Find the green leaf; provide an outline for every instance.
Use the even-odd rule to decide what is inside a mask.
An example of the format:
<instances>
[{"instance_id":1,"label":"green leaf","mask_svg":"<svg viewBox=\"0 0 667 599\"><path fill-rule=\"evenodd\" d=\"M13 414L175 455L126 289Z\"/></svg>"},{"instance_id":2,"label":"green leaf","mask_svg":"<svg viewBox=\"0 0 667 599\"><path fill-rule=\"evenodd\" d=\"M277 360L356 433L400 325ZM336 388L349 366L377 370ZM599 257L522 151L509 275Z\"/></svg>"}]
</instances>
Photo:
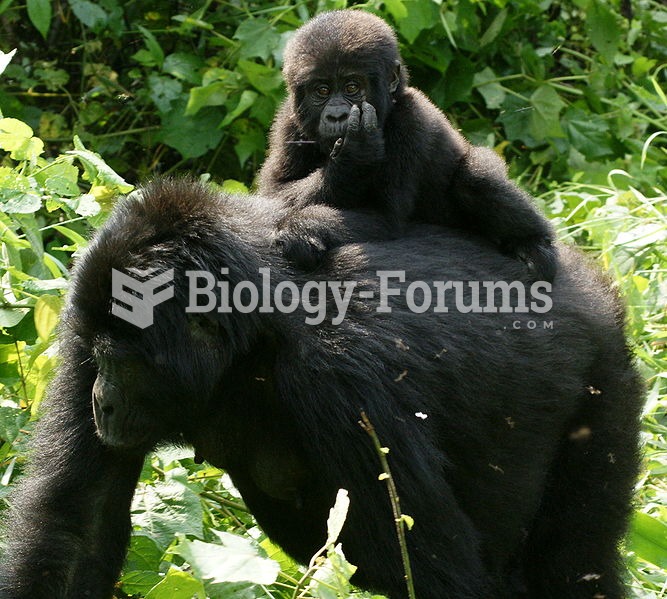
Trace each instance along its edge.
<instances>
[{"instance_id":1,"label":"green leaf","mask_svg":"<svg viewBox=\"0 0 667 599\"><path fill-rule=\"evenodd\" d=\"M62 114L58 114L48 111L43 111L40 116L39 125L40 135L45 138L65 137L70 135L68 128L68 124L65 118Z\"/></svg>"},{"instance_id":2,"label":"green leaf","mask_svg":"<svg viewBox=\"0 0 667 599\"><path fill-rule=\"evenodd\" d=\"M192 16L186 15L177 15L172 17L172 20L183 24L188 27L199 28L209 31L215 28L212 24ZM205 9L200 8L196 13L203 14L205 11Z\"/></svg>"},{"instance_id":3,"label":"green leaf","mask_svg":"<svg viewBox=\"0 0 667 599\"><path fill-rule=\"evenodd\" d=\"M492 109L500 109L506 97L506 92L502 85L497 81L498 77L490 67L487 67L473 76L473 85L482 96L484 98L487 108Z\"/></svg>"},{"instance_id":4,"label":"green leaf","mask_svg":"<svg viewBox=\"0 0 667 599\"><path fill-rule=\"evenodd\" d=\"M267 96L259 96L255 101L251 109L249 116L260 124L266 130L268 130L272 123L276 111L277 103L273 97Z\"/></svg>"},{"instance_id":5,"label":"green leaf","mask_svg":"<svg viewBox=\"0 0 667 599\"><path fill-rule=\"evenodd\" d=\"M11 156L14 160L35 162L38 156L40 156L44 151L44 142L40 139L36 137L33 137L28 140L19 148L11 152Z\"/></svg>"},{"instance_id":6,"label":"green leaf","mask_svg":"<svg viewBox=\"0 0 667 599\"><path fill-rule=\"evenodd\" d=\"M634 514L628 539L629 548L643 559L663 569L667 569L667 525L645 513L636 511Z\"/></svg>"},{"instance_id":7,"label":"green leaf","mask_svg":"<svg viewBox=\"0 0 667 599\"><path fill-rule=\"evenodd\" d=\"M88 243L86 239L78 233L67 227L62 225L56 225L52 227L65 237L81 248L85 247Z\"/></svg>"},{"instance_id":8,"label":"green leaf","mask_svg":"<svg viewBox=\"0 0 667 599\"><path fill-rule=\"evenodd\" d=\"M34 308L34 312L33 316L36 329L40 339L44 341L48 341L50 336L54 331L59 319L59 316L63 303L60 297L53 295L43 295L38 298Z\"/></svg>"},{"instance_id":9,"label":"green leaf","mask_svg":"<svg viewBox=\"0 0 667 599\"><path fill-rule=\"evenodd\" d=\"M450 64L446 72L445 81L445 91L446 107L456 102L468 99L472 89L474 74L474 65L469 59L462 55L457 55Z\"/></svg>"},{"instance_id":10,"label":"green leaf","mask_svg":"<svg viewBox=\"0 0 667 599\"><path fill-rule=\"evenodd\" d=\"M244 165L248 158L254 154L263 152L266 145L266 135L264 131L246 119L238 119L231 125L234 136L237 140L234 146L240 165Z\"/></svg>"},{"instance_id":11,"label":"green leaf","mask_svg":"<svg viewBox=\"0 0 667 599\"><path fill-rule=\"evenodd\" d=\"M6 328L10 328L17 325L27 314L30 310L27 308L6 308L0 306L0 327Z\"/></svg>"},{"instance_id":12,"label":"green leaf","mask_svg":"<svg viewBox=\"0 0 667 599\"><path fill-rule=\"evenodd\" d=\"M45 180L44 185L48 193L57 196L74 196L80 193L79 187L76 182L62 176L54 175Z\"/></svg>"},{"instance_id":13,"label":"green leaf","mask_svg":"<svg viewBox=\"0 0 667 599\"><path fill-rule=\"evenodd\" d=\"M179 151L184 158L193 158L201 156L209 150L215 148L222 138L224 132L219 128L211 125L222 120L221 110L215 107L205 107L192 116L184 116L185 102L182 100L175 103L171 111L163 116L161 130L157 137L161 141Z\"/></svg>"},{"instance_id":14,"label":"green leaf","mask_svg":"<svg viewBox=\"0 0 667 599\"><path fill-rule=\"evenodd\" d=\"M64 203L77 214L81 216L88 217L96 216L101 210L101 206L93 194L84 194L72 199L64 199Z\"/></svg>"},{"instance_id":15,"label":"green leaf","mask_svg":"<svg viewBox=\"0 0 667 599\"><path fill-rule=\"evenodd\" d=\"M250 582L260 584L272 584L276 580L280 570L278 563L270 559L260 556L254 543L249 539L221 531L211 530L220 540L219 544L207 543L196 540L192 541L182 538L177 546L173 551L185 559L198 577L214 583L231 582Z\"/></svg>"},{"instance_id":16,"label":"green leaf","mask_svg":"<svg viewBox=\"0 0 667 599\"><path fill-rule=\"evenodd\" d=\"M50 65L49 68L36 68L34 71L35 76L37 76L49 91L55 91L66 86L69 81L69 74L64 69L56 68Z\"/></svg>"},{"instance_id":17,"label":"green leaf","mask_svg":"<svg viewBox=\"0 0 667 599\"><path fill-rule=\"evenodd\" d=\"M29 415L29 411L7 407L0 407L0 439L10 442L14 441L19 434L20 430L28 420Z\"/></svg>"},{"instance_id":18,"label":"green leaf","mask_svg":"<svg viewBox=\"0 0 667 599\"><path fill-rule=\"evenodd\" d=\"M413 44L422 31L431 29L438 23L440 23L437 6L435 2L419 0L403 0L403 11L394 4L393 8L406 16L400 18L394 14L397 24L398 30L403 37L411 44Z\"/></svg>"},{"instance_id":19,"label":"green leaf","mask_svg":"<svg viewBox=\"0 0 667 599\"><path fill-rule=\"evenodd\" d=\"M538 81L543 81L546 77L545 59L537 53L535 47L530 43L523 43L521 47L521 71Z\"/></svg>"},{"instance_id":20,"label":"green leaf","mask_svg":"<svg viewBox=\"0 0 667 599\"><path fill-rule=\"evenodd\" d=\"M123 592L130 596L139 595L144 596L156 586L164 580L156 571L144 571L130 570L120 578Z\"/></svg>"},{"instance_id":21,"label":"green leaf","mask_svg":"<svg viewBox=\"0 0 667 599\"><path fill-rule=\"evenodd\" d=\"M593 114L574 108L567 111L563 118L563 123L567 134L571 144L588 159L594 159L614 154L610 144L609 130L609 126L606 120Z\"/></svg>"},{"instance_id":22,"label":"green leaf","mask_svg":"<svg viewBox=\"0 0 667 599\"><path fill-rule=\"evenodd\" d=\"M496 16L485 32L479 40L479 46L482 47L487 45L494 41L500 33L507 17L508 13L508 9L503 9Z\"/></svg>"},{"instance_id":23,"label":"green leaf","mask_svg":"<svg viewBox=\"0 0 667 599\"><path fill-rule=\"evenodd\" d=\"M541 140L551 137L555 138L564 136L560 123L559 116L560 112L565 106L565 104L557 93L551 86L544 84L537 88L530 98L533 109L530 119L530 133L534 139Z\"/></svg>"},{"instance_id":24,"label":"green leaf","mask_svg":"<svg viewBox=\"0 0 667 599\"><path fill-rule=\"evenodd\" d=\"M125 563L125 570L129 571L133 570L140 571L144 570L148 571L153 570L158 570L161 562L163 553L153 539L143 534L136 534L132 536Z\"/></svg>"},{"instance_id":25,"label":"green leaf","mask_svg":"<svg viewBox=\"0 0 667 599\"><path fill-rule=\"evenodd\" d=\"M145 599L193 599L193 597L202 598L206 597L205 589L202 583L194 578L191 574L181 571L173 565L167 573L163 580L153 588L150 592L145 595Z\"/></svg>"},{"instance_id":26,"label":"green leaf","mask_svg":"<svg viewBox=\"0 0 667 599\"><path fill-rule=\"evenodd\" d=\"M328 551L326 561L318 567L309 584L309 590L317 597L321 599L336 599L350 596L350 585L349 581L357 568L346 560L340 544Z\"/></svg>"},{"instance_id":27,"label":"green leaf","mask_svg":"<svg viewBox=\"0 0 667 599\"><path fill-rule=\"evenodd\" d=\"M194 85L201 85L201 70L204 64L201 58L192 54L178 52L169 55L165 58L163 66L163 71L178 79L186 81Z\"/></svg>"},{"instance_id":28,"label":"green leaf","mask_svg":"<svg viewBox=\"0 0 667 599\"><path fill-rule=\"evenodd\" d=\"M180 98L183 92L183 85L180 81L168 76L161 76L151 72L148 78L149 95L151 99L155 104L159 112L164 114L170 111L174 102Z\"/></svg>"},{"instance_id":29,"label":"green leaf","mask_svg":"<svg viewBox=\"0 0 667 599\"><path fill-rule=\"evenodd\" d=\"M520 141L530 148L536 147L538 143L531 135L529 131L532 111L531 107L526 105L525 102L519 99L514 96L508 95L502 107L502 111L498 119L503 125L506 138L512 141Z\"/></svg>"},{"instance_id":30,"label":"green leaf","mask_svg":"<svg viewBox=\"0 0 667 599\"><path fill-rule=\"evenodd\" d=\"M243 183L239 181L232 179L225 179L221 187L222 192L237 195L237 194L242 195L247 194L249 191L247 186Z\"/></svg>"},{"instance_id":31,"label":"green leaf","mask_svg":"<svg viewBox=\"0 0 667 599\"><path fill-rule=\"evenodd\" d=\"M25 192L20 190L4 189L0 189L0 209L9 214L30 214L39 210L42 206L41 197L31 192Z\"/></svg>"},{"instance_id":32,"label":"green leaf","mask_svg":"<svg viewBox=\"0 0 667 599\"><path fill-rule=\"evenodd\" d=\"M643 56L638 56L634 61L632 65L632 74L637 80L647 75L657 64L657 60L653 59Z\"/></svg>"},{"instance_id":33,"label":"green leaf","mask_svg":"<svg viewBox=\"0 0 667 599\"><path fill-rule=\"evenodd\" d=\"M400 21L398 20L404 19L408 16L408 12L403 1L404 0L385 0L384 4L388 12L391 14L395 21Z\"/></svg>"},{"instance_id":34,"label":"green leaf","mask_svg":"<svg viewBox=\"0 0 667 599\"><path fill-rule=\"evenodd\" d=\"M264 94L268 94L280 88L283 82L281 73L276 69L265 66L260 64L245 60L240 60L238 64L239 69L246 77L252 86Z\"/></svg>"},{"instance_id":35,"label":"green leaf","mask_svg":"<svg viewBox=\"0 0 667 599\"><path fill-rule=\"evenodd\" d=\"M141 48L130 57L139 63L143 66L148 67L153 67L157 66L155 60L154 56L150 52L150 51L144 48Z\"/></svg>"},{"instance_id":36,"label":"green leaf","mask_svg":"<svg viewBox=\"0 0 667 599\"><path fill-rule=\"evenodd\" d=\"M154 64L160 68L162 68L165 58L164 53L159 43L153 33L147 29L141 26L137 27L142 34L147 48L150 54Z\"/></svg>"},{"instance_id":37,"label":"green leaf","mask_svg":"<svg viewBox=\"0 0 667 599\"><path fill-rule=\"evenodd\" d=\"M74 14L84 25L92 29L103 26L108 22L108 14L103 8L96 4L87 0L68 0Z\"/></svg>"},{"instance_id":38,"label":"green leaf","mask_svg":"<svg viewBox=\"0 0 667 599\"><path fill-rule=\"evenodd\" d=\"M129 595L138 594L144 595L163 580L158 573L163 553L153 540L142 534L132 536L124 568L124 573L121 579L123 591Z\"/></svg>"},{"instance_id":39,"label":"green leaf","mask_svg":"<svg viewBox=\"0 0 667 599\"><path fill-rule=\"evenodd\" d=\"M479 40L482 34L480 16L477 10L476 2L468 1L460 1L456 5L446 4L447 8L454 9L455 7L456 17L455 28L457 45L459 49L467 50L473 53L478 51L479 47Z\"/></svg>"},{"instance_id":40,"label":"green leaf","mask_svg":"<svg viewBox=\"0 0 667 599\"><path fill-rule=\"evenodd\" d=\"M39 279L27 280L23 285L23 290L35 294L40 294L47 291L60 290L65 290L68 286L68 281L61 277L54 279Z\"/></svg>"},{"instance_id":41,"label":"green leaf","mask_svg":"<svg viewBox=\"0 0 667 599\"><path fill-rule=\"evenodd\" d=\"M217 106L222 105L228 100L228 86L225 82L219 81L205 86L191 88L185 113L185 115L190 116L195 114L202 108L206 106Z\"/></svg>"},{"instance_id":42,"label":"green leaf","mask_svg":"<svg viewBox=\"0 0 667 599\"><path fill-rule=\"evenodd\" d=\"M242 59L258 57L265 61L271 56L275 48L277 48L281 40L281 35L272 25L268 20L262 18L248 19L242 20L233 37L241 41L241 45L239 55Z\"/></svg>"},{"instance_id":43,"label":"green leaf","mask_svg":"<svg viewBox=\"0 0 667 599\"><path fill-rule=\"evenodd\" d=\"M78 184L79 170L75 165L71 164L72 160L68 158L64 159L61 158L51 163L34 174L35 179L38 183L46 188L48 192L57 195L75 195L79 193ZM48 183L52 180L53 187Z\"/></svg>"},{"instance_id":44,"label":"green leaf","mask_svg":"<svg viewBox=\"0 0 667 599\"><path fill-rule=\"evenodd\" d=\"M221 123L219 127L226 127L233 121L251 107L258 97L257 93L251 90L244 90L242 93L237 106L232 111L227 114Z\"/></svg>"},{"instance_id":45,"label":"green leaf","mask_svg":"<svg viewBox=\"0 0 667 599\"><path fill-rule=\"evenodd\" d=\"M230 88L235 88L244 87L242 74L222 68L215 67L204 71L202 78L202 85L207 86L218 81L222 81L228 84Z\"/></svg>"},{"instance_id":46,"label":"green leaf","mask_svg":"<svg viewBox=\"0 0 667 599\"><path fill-rule=\"evenodd\" d=\"M52 16L52 9L50 0L27 0L27 10L30 20L45 40L49 30Z\"/></svg>"},{"instance_id":47,"label":"green leaf","mask_svg":"<svg viewBox=\"0 0 667 599\"><path fill-rule=\"evenodd\" d=\"M178 533L201 537L203 533L202 524L202 506L199 496L189 487L179 480L158 481L155 485L140 485L135 495L132 511L134 524L142 527L142 532L154 540L160 549L166 549ZM169 476L175 476L177 469L169 471Z\"/></svg>"},{"instance_id":48,"label":"green leaf","mask_svg":"<svg viewBox=\"0 0 667 599\"><path fill-rule=\"evenodd\" d=\"M67 155L73 156L79 159L84 167L87 180L94 184L105 185L116 189L121 193L128 193L133 189L132 185L128 183L110 167L106 163L99 155L86 149L79 137L75 135L74 140L75 150L68 151Z\"/></svg>"},{"instance_id":49,"label":"green leaf","mask_svg":"<svg viewBox=\"0 0 667 599\"><path fill-rule=\"evenodd\" d=\"M621 38L621 29L617 21L616 16L607 5L599 0L591 0L587 10L586 19L586 24L589 37L594 46L605 59L608 64L612 64L617 51Z\"/></svg>"},{"instance_id":50,"label":"green leaf","mask_svg":"<svg viewBox=\"0 0 667 599\"><path fill-rule=\"evenodd\" d=\"M39 138L33 137L33 131L28 125L18 119L10 118L0 118L0 148L9 151L12 158L19 161L26 160L35 160L44 150L44 144Z\"/></svg>"}]
</instances>

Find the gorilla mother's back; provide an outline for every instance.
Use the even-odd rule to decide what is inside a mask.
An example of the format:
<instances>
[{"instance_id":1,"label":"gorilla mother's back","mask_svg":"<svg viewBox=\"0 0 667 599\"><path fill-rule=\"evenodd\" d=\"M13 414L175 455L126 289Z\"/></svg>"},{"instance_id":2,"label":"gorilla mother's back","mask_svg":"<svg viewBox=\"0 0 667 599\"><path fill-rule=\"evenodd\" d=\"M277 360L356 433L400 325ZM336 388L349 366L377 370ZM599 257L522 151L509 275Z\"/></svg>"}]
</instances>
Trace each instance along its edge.
<instances>
[{"instance_id":1,"label":"gorilla mother's back","mask_svg":"<svg viewBox=\"0 0 667 599\"><path fill-rule=\"evenodd\" d=\"M469 312L476 281L522 281L526 270L479 240L446 230L414 227L412 236L389 242L348 245L333 251L319 271L305 275L289 267L267 242L280 207L269 200L225 197L191 181L162 181L121 203L78 264L61 333L62 363L37 432L30 473L12 494L7 548L0 565L0 599L110 597L122 563L129 534L129 506L146 450L163 441L189 442L208 460L227 469L262 528L296 558L304 562L325 542L327 514L339 487L350 491L351 506L341 539L347 556L359 569L354 582L399 598L407 596L392 514L374 451L358 423L360 410L366 409L388 453L404 511L415 519L408 541L418 599L567 599L618 598L624 596L618 543L625 530L636 472L640 388L622 332L623 313L615 296L579 256L563 248L549 313ZM226 270L230 286L247 280L261 287L260 266L271 266L272 292L283 282L358 281L343 322L306 325L303 305L292 312L186 314L186 270ZM111 267L132 272L152 267L175 268L174 298L154 307L154 325L141 330L111 315ZM409 310L408 287L412 281L461 281L463 304L446 312ZM406 270L407 281L392 277L391 313L380 311L378 271Z\"/></svg>"}]
</instances>

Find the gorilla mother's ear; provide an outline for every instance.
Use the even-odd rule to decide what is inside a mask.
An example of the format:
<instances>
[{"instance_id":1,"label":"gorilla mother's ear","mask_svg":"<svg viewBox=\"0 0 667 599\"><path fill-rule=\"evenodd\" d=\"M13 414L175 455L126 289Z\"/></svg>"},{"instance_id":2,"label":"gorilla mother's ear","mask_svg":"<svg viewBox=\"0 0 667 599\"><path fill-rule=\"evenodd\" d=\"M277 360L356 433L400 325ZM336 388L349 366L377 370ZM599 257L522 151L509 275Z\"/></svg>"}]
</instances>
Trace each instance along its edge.
<instances>
[{"instance_id":1,"label":"gorilla mother's ear","mask_svg":"<svg viewBox=\"0 0 667 599\"><path fill-rule=\"evenodd\" d=\"M391 94L395 93L399 86L400 82L400 73L401 65L400 61L396 60L395 63L394 68L392 71L392 77L389 86L389 90Z\"/></svg>"}]
</instances>

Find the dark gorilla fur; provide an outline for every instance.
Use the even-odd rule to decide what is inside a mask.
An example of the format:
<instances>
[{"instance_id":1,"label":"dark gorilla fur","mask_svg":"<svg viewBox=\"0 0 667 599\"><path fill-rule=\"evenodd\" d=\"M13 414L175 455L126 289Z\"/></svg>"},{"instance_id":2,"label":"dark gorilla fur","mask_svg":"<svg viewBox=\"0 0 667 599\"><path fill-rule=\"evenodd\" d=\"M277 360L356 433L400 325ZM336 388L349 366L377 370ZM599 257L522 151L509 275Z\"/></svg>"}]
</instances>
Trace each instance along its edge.
<instances>
[{"instance_id":1,"label":"dark gorilla fur","mask_svg":"<svg viewBox=\"0 0 667 599\"><path fill-rule=\"evenodd\" d=\"M298 30L286 47L283 70L289 94L273 123L268 156L259 176L259 192L282 200L294 210L279 224L278 241L289 258L302 267L314 268L328 248L350 241L365 241L400 235L408 219L457 227L475 232L494 242L502 251L525 262L534 278L552 280L556 261L551 224L534 208L532 199L507 178L505 162L490 149L472 146L449 122L445 115L418 90L408 86L407 70L402 63L394 33L384 21L373 15L355 9L320 14ZM321 205L370 210L386 216L384 227L345 229L322 218Z\"/></svg>"},{"instance_id":2,"label":"dark gorilla fur","mask_svg":"<svg viewBox=\"0 0 667 599\"><path fill-rule=\"evenodd\" d=\"M121 568L130 530L129 507L145 452L162 442L190 443L207 460L227 470L266 533L294 557L304 563L326 540L325 520L339 488L349 489L351 506L341 539L346 554L359 568L355 583L403 599L407 594L390 505L371 441L357 423L364 408L388 453L404 511L416 521L407 539L419 599L584 599L624 597L617 544L625 530L638 463L639 384L623 337L623 313L613 292L571 251L562 247L549 319L554 329L528 330L527 322L544 317L534 313L411 313L406 306L404 283L400 297L391 297L392 314L377 313L378 299L362 300L356 291L343 323L308 326L302 306L292 313L186 314L185 270L229 268L229 285L253 280L261 290L259 267L270 266L273 281L306 282L270 246L278 201L227 197L193 182L162 181L122 201L77 263L60 333L61 364L35 435L30 471L10 496L4 556L0 565L0 599L108 599ZM408 267L407 280L441 281L527 280L525 268L482 241L457 232L418 224L397 241L344 246L328 255L317 280L355 280L364 289L378 291L376 271ZM110 314L111 269L175 269L175 297L155 307L155 324L142 330ZM93 415L93 400L110 408L107 420Z\"/></svg>"}]
</instances>

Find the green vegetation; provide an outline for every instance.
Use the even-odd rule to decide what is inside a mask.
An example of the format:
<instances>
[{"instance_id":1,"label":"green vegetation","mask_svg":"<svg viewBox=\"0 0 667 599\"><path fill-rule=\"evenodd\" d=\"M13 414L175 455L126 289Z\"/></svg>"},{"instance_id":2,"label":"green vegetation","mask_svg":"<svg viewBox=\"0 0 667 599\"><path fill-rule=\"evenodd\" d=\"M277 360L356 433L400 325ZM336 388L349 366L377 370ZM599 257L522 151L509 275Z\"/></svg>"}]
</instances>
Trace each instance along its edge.
<instances>
[{"instance_id":1,"label":"green vegetation","mask_svg":"<svg viewBox=\"0 0 667 599\"><path fill-rule=\"evenodd\" d=\"M291 32L316 11L351 5L343 0L290 2L203 0L185 3L67 0L2 0L0 8L0 210L0 502L24 467L26 444L55 361L54 332L68 279L68 266L91 230L102 223L117 197L153 174L187 171L207 175L230 191L246 190L263 159L267 129L284 92L279 69L283 47ZM667 597L667 293L667 8L658 0L377 0L363 4L395 25L414 84L426 92L473 142L495 147L509 161L513 177L535 194L565 240L579 245L613 275L628 304L628 333L648 388L645 415L645 470L638 486L636 512L626 546L633 598ZM132 512L136 529L117 596L157 599L347 597L351 570L335 543L346 501L342 496L332 519L324 566L309 568L307 576L261 534L222 471L197 463L189 451L167 449L147 459Z\"/></svg>"}]
</instances>

